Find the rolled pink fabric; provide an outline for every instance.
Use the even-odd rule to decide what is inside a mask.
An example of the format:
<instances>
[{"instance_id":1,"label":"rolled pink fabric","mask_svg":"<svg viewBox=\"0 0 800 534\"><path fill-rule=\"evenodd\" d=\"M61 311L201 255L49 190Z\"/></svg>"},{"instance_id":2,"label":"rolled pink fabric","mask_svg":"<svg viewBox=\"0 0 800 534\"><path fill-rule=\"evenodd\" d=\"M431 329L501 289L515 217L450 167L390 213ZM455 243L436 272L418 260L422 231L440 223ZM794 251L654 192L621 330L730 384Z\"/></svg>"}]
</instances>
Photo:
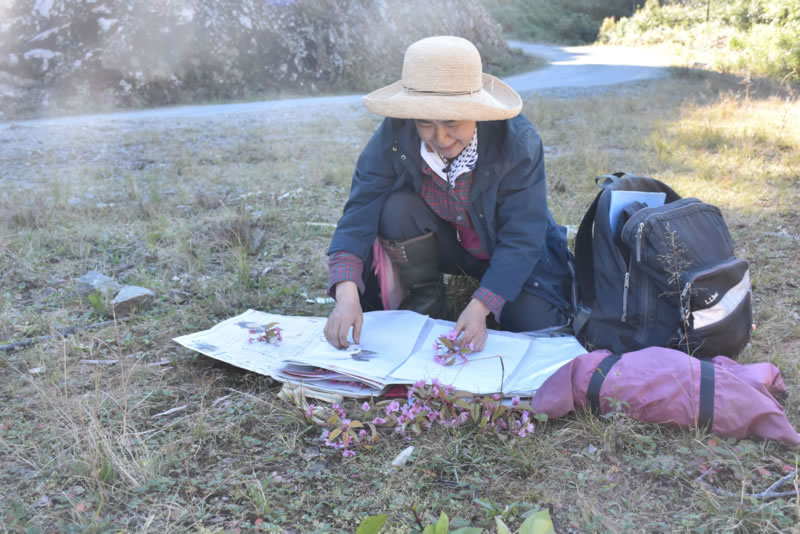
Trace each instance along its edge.
<instances>
[{"instance_id":1,"label":"rolled pink fabric","mask_svg":"<svg viewBox=\"0 0 800 534\"><path fill-rule=\"evenodd\" d=\"M403 286L396 271L394 269L391 261L378 239L375 239L373 246L373 262L372 267L376 274L381 292L382 303L384 310L396 310L401 304L405 294Z\"/></svg>"},{"instance_id":2,"label":"rolled pink fabric","mask_svg":"<svg viewBox=\"0 0 800 534\"><path fill-rule=\"evenodd\" d=\"M619 401L622 410L632 418L645 422L676 424L686 428L695 428L699 417L701 361L677 350L658 347L651 347L625 354L610 369L603 381L599 395L600 412L606 413L610 411L614 402ZM712 431L719 436L741 438L751 437L776 440L794 446L800 446L800 437L787 418L775 396L785 393L785 387L778 368L769 363L739 364L724 356L716 356L711 361L714 367L714 394ZM562 417L571 411L588 409L587 392L591 378L600 362L609 355L610 351L602 350L582 355L562 367L545 382L532 399L533 409L554 418Z\"/></svg>"}]
</instances>

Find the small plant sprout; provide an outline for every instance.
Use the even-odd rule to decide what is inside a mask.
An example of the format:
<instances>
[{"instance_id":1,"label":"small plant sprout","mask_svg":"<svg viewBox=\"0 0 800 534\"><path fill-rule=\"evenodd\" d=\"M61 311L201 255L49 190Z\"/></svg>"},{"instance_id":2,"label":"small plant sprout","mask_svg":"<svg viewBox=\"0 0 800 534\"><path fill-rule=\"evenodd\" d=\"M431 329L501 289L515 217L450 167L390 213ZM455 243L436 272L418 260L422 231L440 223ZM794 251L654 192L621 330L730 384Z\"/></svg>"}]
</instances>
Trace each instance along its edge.
<instances>
[{"instance_id":1,"label":"small plant sprout","mask_svg":"<svg viewBox=\"0 0 800 534\"><path fill-rule=\"evenodd\" d=\"M276 321L265 325L263 334L257 335L254 339L253 335L258 334L257 330L252 329L248 331L251 335L248 342L252 343L255 340L260 341L277 346L283 341L282 332Z\"/></svg>"},{"instance_id":2,"label":"small plant sprout","mask_svg":"<svg viewBox=\"0 0 800 534\"><path fill-rule=\"evenodd\" d=\"M433 346L434 352L434 361L439 364L445 366L451 366L458 362L463 363L468 363L467 355L474 352L474 347L472 343L461 345L457 345L458 334L456 330L452 330L443 336L440 336Z\"/></svg>"}]
</instances>

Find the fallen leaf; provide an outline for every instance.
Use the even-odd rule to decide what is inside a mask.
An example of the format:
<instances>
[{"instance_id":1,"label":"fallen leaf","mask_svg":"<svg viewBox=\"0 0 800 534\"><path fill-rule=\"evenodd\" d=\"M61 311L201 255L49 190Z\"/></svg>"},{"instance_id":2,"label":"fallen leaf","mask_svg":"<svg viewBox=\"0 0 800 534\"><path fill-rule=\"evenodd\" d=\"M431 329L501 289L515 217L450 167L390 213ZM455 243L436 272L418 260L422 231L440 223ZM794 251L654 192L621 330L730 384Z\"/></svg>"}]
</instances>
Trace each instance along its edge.
<instances>
[{"instance_id":1,"label":"fallen leaf","mask_svg":"<svg viewBox=\"0 0 800 534\"><path fill-rule=\"evenodd\" d=\"M81 502L76 505L75 510L77 513L81 513L85 511L87 507L85 503Z\"/></svg>"}]
</instances>

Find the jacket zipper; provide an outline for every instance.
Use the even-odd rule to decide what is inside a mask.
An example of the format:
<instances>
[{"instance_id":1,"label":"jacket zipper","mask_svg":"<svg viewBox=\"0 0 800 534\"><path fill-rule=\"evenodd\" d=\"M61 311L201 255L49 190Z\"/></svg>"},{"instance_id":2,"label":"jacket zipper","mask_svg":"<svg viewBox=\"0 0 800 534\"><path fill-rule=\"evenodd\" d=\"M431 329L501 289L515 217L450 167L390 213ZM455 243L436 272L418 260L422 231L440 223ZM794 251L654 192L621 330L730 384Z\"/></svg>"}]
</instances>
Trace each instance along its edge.
<instances>
[{"instance_id":1,"label":"jacket zipper","mask_svg":"<svg viewBox=\"0 0 800 534\"><path fill-rule=\"evenodd\" d=\"M622 309L621 322L626 322L627 308L627 303L629 288L630 276L630 272L626 271L624 280L623 297Z\"/></svg>"},{"instance_id":2,"label":"jacket zipper","mask_svg":"<svg viewBox=\"0 0 800 534\"><path fill-rule=\"evenodd\" d=\"M638 264L641 260L641 244L643 233L643 231L645 224L643 220L639 225L637 230L636 237L636 259Z\"/></svg>"}]
</instances>

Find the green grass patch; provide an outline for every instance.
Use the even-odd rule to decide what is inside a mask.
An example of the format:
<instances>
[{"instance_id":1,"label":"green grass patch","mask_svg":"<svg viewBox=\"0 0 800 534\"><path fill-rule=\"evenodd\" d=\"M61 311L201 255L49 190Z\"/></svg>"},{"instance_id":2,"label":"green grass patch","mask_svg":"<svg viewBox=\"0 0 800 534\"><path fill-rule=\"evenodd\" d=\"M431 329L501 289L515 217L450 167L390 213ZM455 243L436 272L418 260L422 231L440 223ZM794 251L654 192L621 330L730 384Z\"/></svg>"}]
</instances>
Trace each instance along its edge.
<instances>
[{"instance_id":1,"label":"green grass patch","mask_svg":"<svg viewBox=\"0 0 800 534\"><path fill-rule=\"evenodd\" d=\"M730 0L711 2L660 2L648 0L644 8L629 17L609 18L604 21L598 36L599 43L635 45L664 45L684 57L687 64L708 66L721 72L739 74L749 77L769 77L782 82L800 83L800 6L795 0Z\"/></svg>"}]
</instances>

